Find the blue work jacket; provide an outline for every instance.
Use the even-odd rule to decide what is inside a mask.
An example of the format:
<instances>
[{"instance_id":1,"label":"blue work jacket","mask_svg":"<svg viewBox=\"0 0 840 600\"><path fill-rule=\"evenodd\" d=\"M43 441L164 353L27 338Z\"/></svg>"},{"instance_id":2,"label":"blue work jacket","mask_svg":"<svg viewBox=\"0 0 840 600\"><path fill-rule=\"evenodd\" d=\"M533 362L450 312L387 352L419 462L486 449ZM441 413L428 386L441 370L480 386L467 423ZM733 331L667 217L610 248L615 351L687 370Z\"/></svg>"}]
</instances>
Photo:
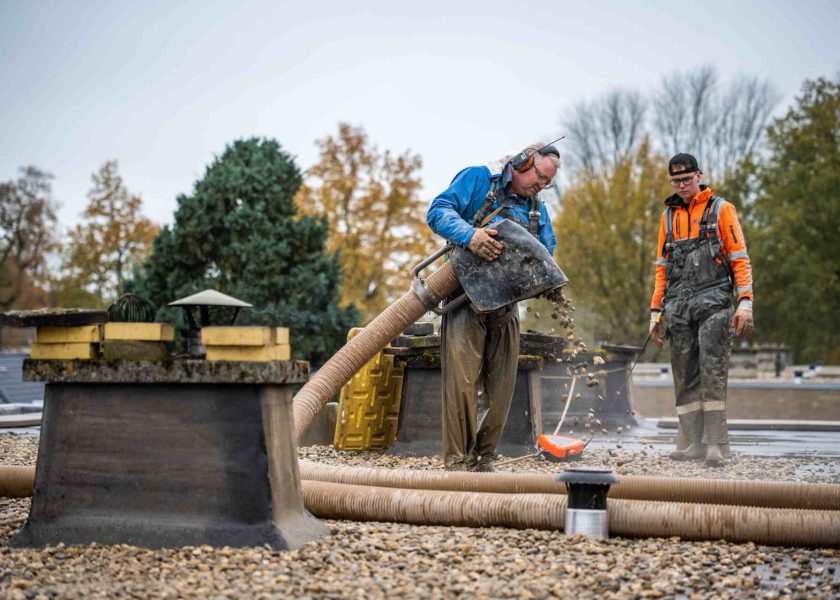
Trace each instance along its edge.
<instances>
[{"instance_id":1,"label":"blue work jacket","mask_svg":"<svg viewBox=\"0 0 840 600\"><path fill-rule=\"evenodd\" d=\"M457 174L448 188L433 200L427 213L426 223L437 234L459 246L466 248L473 236L475 229L471 224L472 219L482 206L494 179L499 178L499 183L496 193L497 202L493 208L498 207L498 202L504 199L514 200L511 211L527 224L530 208L530 200L519 196L509 191L508 185L511 179L511 168L508 164L501 174L492 174L489 168L485 166L468 167ZM541 200L539 206L540 215L537 235L552 255L557 242L549 216L544 204ZM497 215L488 225L503 219L503 215Z\"/></svg>"}]
</instances>

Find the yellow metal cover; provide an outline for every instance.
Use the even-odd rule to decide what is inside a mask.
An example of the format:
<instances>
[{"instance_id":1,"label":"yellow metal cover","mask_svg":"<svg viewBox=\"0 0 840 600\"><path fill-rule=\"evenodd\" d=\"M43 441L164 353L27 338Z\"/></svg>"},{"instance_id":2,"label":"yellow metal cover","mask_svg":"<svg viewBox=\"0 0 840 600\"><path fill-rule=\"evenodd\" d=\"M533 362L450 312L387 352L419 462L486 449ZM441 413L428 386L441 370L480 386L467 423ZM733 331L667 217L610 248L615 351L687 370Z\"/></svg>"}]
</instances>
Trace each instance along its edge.
<instances>
[{"instance_id":1,"label":"yellow metal cover","mask_svg":"<svg viewBox=\"0 0 840 600\"><path fill-rule=\"evenodd\" d=\"M202 343L206 346L223 346L256 347L267 346L271 344L272 333L270 327L266 326L209 326L201 328L201 337Z\"/></svg>"},{"instance_id":2,"label":"yellow metal cover","mask_svg":"<svg viewBox=\"0 0 840 600\"><path fill-rule=\"evenodd\" d=\"M334 443L337 449L352 450L386 449L392 445L396 438L400 409L404 369L394 366L394 357L380 352L369 361L341 390ZM348 333L348 341L354 337L361 329L356 327Z\"/></svg>"},{"instance_id":3,"label":"yellow metal cover","mask_svg":"<svg viewBox=\"0 0 840 600\"><path fill-rule=\"evenodd\" d=\"M105 340L122 340L139 341L170 342L174 340L174 325L166 323L143 323L121 322L110 322L105 324L104 331L104 336Z\"/></svg>"},{"instance_id":4,"label":"yellow metal cover","mask_svg":"<svg viewBox=\"0 0 840 600\"><path fill-rule=\"evenodd\" d=\"M247 361L251 362L284 361L290 360L291 356L290 346L286 344L269 346L207 346L206 359L209 361Z\"/></svg>"},{"instance_id":5,"label":"yellow metal cover","mask_svg":"<svg viewBox=\"0 0 840 600\"><path fill-rule=\"evenodd\" d=\"M201 335L202 343L206 346L242 346L251 347L289 344L289 328L281 327L255 326L209 326L201 328Z\"/></svg>"},{"instance_id":6,"label":"yellow metal cover","mask_svg":"<svg viewBox=\"0 0 840 600\"><path fill-rule=\"evenodd\" d=\"M277 344L290 344L289 333L289 329L285 327L272 327L272 343Z\"/></svg>"},{"instance_id":7,"label":"yellow metal cover","mask_svg":"<svg viewBox=\"0 0 840 600\"><path fill-rule=\"evenodd\" d=\"M63 360L85 359L88 360L97 358L98 352L98 344L86 343L59 343L51 344L33 343L30 348L30 357L33 359L41 359L48 360L52 359Z\"/></svg>"},{"instance_id":8,"label":"yellow metal cover","mask_svg":"<svg viewBox=\"0 0 840 600\"><path fill-rule=\"evenodd\" d=\"M93 325L89 325L66 327L38 327L36 331L36 342L40 344L75 343L97 343L101 341L102 337L102 328L98 323Z\"/></svg>"}]
</instances>

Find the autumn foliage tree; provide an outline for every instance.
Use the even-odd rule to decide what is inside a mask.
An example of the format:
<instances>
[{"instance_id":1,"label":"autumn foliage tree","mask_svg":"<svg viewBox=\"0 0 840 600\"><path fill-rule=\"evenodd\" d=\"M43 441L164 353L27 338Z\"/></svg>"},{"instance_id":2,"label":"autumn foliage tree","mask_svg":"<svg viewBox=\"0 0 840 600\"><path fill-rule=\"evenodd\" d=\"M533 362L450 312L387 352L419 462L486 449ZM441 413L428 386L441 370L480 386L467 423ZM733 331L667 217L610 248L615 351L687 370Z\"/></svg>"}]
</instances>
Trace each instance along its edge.
<instances>
[{"instance_id":1,"label":"autumn foliage tree","mask_svg":"<svg viewBox=\"0 0 840 600\"><path fill-rule=\"evenodd\" d=\"M585 307L597 325L591 328L597 338L615 342L629 342L644 339L648 322L650 297L653 289L655 251L664 199L671 193L663 168L663 158L654 154L647 140L642 140L635 152L597 174L581 171L563 195L562 209L553 224L561 242L555 252L555 258L571 281L569 290L579 307Z\"/></svg>"},{"instance_id":2,"label":"autumn foliage tree","mask_svg":"<svg viewBox=\"0 0 840 600\"><path fill-rule=\"evenodd\" d=\"M85 300L90 304L105 304L119 297L125 290L125 285L135 265L140 264L150 253L153 241L161 228L141 214L142 201L140 197L129 192L119 174L117 161L112 160L105 163L98 172L92 175L92 186L88 194L89 202L83 213L84 220L70 231L63 262L63 277L55 286L59 289L57 303L64 305L77 304Z\"/></svg>"},{"instance_id":3,"label":"autumn foliage tree","mask_svg":"<svg viewBox=\"0 0 840 600\"><path fill-rule=\"evenodd\" d=\"M308 170L306 179L297 195L296 202L304 214L324 215L330 223L328 247L331 252L338 251L342 265L343 303L352 303L361 308L366 321L377 315L408 288L410 267L434 248L434 238L425 223L426 206L420 195L421 181L418 172L422 165L421 157L408 151L398 154L378 151L362 129L341 122L337 136L328 136L316 143L321 151L318 163Z\"/></svg>"},{"instance_id":4,"label":"autumn foliage tree","mask_svg":"<svg viewBox=\"0 0 840 600\"><path fill-rule=\"evenodd\" d=\"M50 180L52 176L32 165L21 169L19 179L0 183L0 311L12 308L33 308L46 304L46 294L43 288L47 277L46 268L48 255L59 247L56 234L56 215L57 205L52 196Z\"/></svg>"}]
</instances>

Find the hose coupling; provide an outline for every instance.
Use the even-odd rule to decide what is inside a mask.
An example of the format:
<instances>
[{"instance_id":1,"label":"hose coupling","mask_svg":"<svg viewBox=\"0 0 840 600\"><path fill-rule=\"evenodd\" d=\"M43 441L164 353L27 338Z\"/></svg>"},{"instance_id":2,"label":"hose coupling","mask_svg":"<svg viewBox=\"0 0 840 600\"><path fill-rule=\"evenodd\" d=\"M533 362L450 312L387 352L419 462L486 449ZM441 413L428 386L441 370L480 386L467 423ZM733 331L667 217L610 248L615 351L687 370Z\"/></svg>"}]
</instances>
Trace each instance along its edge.
<instances>
[{"instance_id":1,"label":"hose coupling","mask_svg":"<svg viewBox=\"0 0 840 600\"><path fill-rule=\"evenodd\" d=\"M427 310L432 310L438 305L439 300L428 285L425 279L417 277L412 280L410 287L415 294Z\"/></svg>"}]
</instances>

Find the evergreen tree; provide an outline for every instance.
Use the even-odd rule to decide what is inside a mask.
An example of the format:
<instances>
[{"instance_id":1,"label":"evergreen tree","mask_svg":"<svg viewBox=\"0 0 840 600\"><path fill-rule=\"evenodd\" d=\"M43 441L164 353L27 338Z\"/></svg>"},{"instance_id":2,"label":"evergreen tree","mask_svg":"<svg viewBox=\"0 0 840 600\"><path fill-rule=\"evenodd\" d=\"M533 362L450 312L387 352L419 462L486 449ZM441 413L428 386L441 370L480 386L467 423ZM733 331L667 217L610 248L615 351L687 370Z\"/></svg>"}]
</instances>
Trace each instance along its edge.
<instances>
[{"instance_id":1,"label":"evergreen tree","mask_svg":"<svg viewBox=\"0 0 840 600\"><path fill-rule=\"evenodd\" d=\"M765 341L782 341L792 346L796 361L819 360L836 363L840 360L840 317L837 308L840 303L840 263L837 258L837 238L840 231L840 212L838 208L838 191L840 187L840 81L818 79L804 83L802 95L784 117L776 120L768 130L770 157L768 163L759 168L760 189L753 211L753 226L746 234L754 267L757 335Z\"/></svg>"},{"instance_id":2,"label":"evergreen tree","mask_svg":"<svg viewBox=\"0 0 840 600\"><path fill-rule=\"evenodd\" d=\"M275 140L254 138L234 142L207 169L203 178L196 182L192 195L179 197L173 227L166 226L155 240L151 254L131 287L135 293L150 300L162 309L159 318L181 318L178 314L163 308L169 302L207 288L219 290L253 304L255 308L243 311L236 323L288 326L291 332L294 356L319 362L325 360L344 342L348 329L358 322L358 310L352 305L341 309L340 270L338 258L325 252L329 226L324 218L298 215L293 199L301 183L301 174L291 158Z\"/></svg>"}]
</instances>

